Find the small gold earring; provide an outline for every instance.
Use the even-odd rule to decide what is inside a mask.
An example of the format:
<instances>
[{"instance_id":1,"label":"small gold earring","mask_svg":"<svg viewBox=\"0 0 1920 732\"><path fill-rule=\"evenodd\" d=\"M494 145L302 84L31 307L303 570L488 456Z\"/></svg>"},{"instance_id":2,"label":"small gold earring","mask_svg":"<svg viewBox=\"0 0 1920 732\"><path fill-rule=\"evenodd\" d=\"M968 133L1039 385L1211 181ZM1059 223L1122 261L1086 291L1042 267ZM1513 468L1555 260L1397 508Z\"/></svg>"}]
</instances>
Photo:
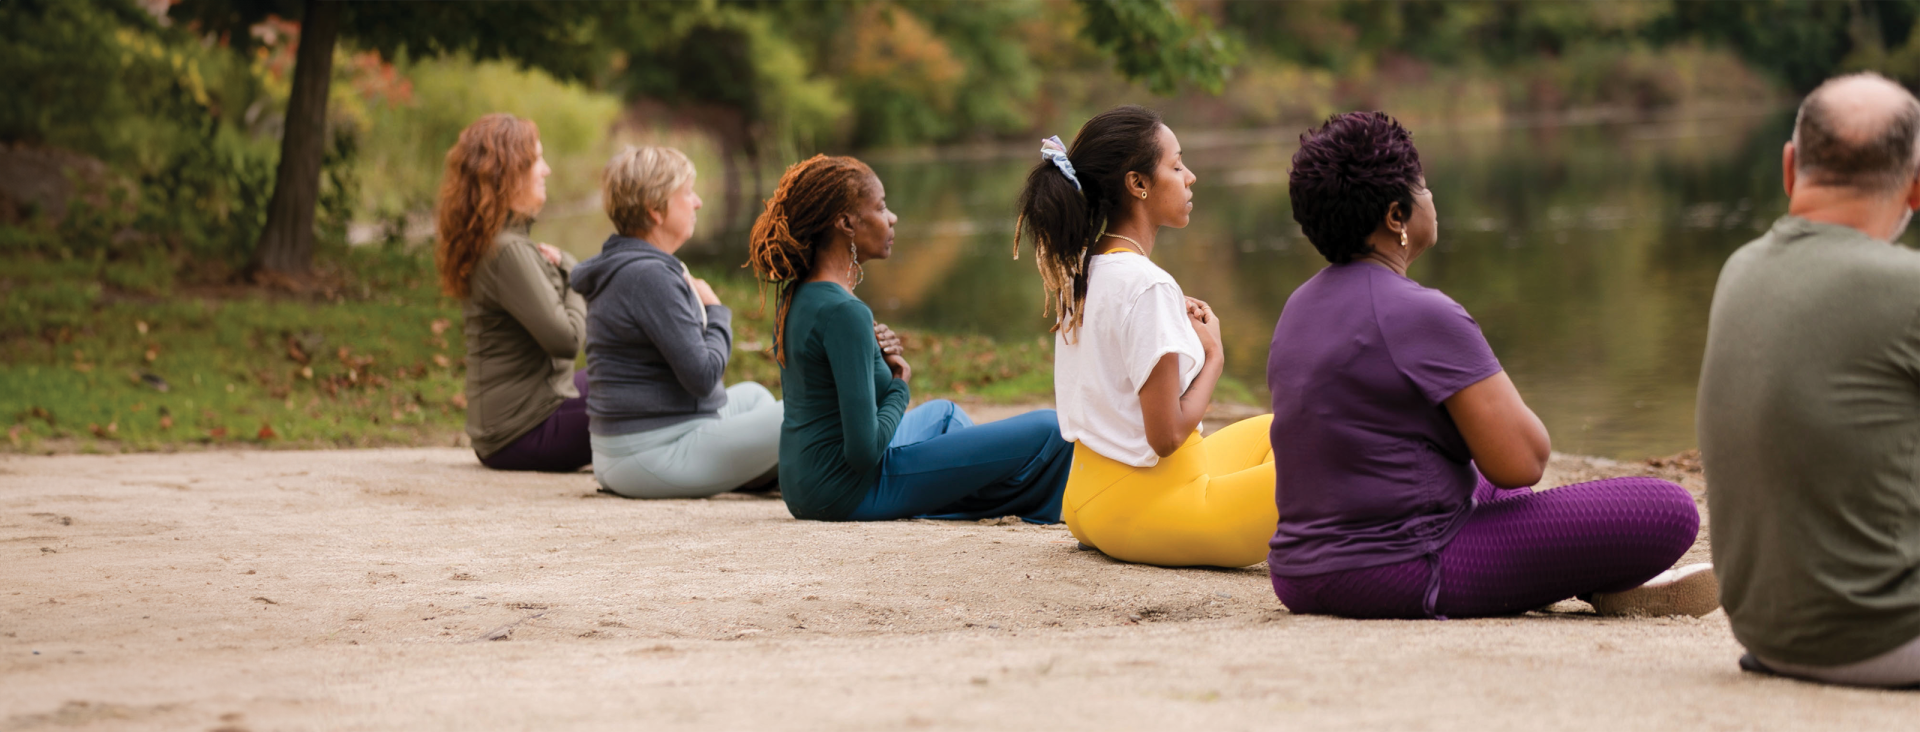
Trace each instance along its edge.
<instances>
[{"instance_id":1,"label":"small gold earring","mask_svg":"<svg viewBox=\"0 0 1920 732\"><path fill-rule=\"evenodd\" d=\"M1140 193L1140 198L1144 199L1148 197L1148 193L1144 191Z\"/></svg>"}]
</instances>

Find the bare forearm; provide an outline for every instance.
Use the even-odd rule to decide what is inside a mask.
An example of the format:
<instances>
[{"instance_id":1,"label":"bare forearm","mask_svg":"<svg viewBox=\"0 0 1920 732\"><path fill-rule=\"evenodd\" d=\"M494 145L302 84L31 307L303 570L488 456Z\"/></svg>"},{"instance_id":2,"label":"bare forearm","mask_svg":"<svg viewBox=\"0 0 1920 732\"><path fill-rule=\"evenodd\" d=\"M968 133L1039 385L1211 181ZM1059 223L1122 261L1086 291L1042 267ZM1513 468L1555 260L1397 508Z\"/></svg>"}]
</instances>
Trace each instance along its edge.
<instances>
[{"instance_id":1,"label":"bare forearm","mask_svg":"<svg viewBox=\"0 0 1920 732\"><path fill-rule=\"evenodd\" d=\"M1180 420L1178 433L1183 436L1189 434L1199 427L1211 402L1212 395L1224 371L1224 359L1218 351L1207 354L1201 371L1180 398Z\"/></svg>"}]
</instances>

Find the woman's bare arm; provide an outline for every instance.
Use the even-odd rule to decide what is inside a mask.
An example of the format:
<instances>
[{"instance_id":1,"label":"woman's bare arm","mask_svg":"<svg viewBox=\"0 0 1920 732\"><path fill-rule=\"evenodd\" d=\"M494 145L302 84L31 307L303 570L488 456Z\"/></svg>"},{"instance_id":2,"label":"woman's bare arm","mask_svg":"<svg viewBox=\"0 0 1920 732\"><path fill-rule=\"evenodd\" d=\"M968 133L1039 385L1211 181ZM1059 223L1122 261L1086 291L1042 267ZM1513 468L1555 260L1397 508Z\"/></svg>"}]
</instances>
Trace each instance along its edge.
<instances>
[{"instance_id":1,"label":"woman's bare arm","mask_svg":"<svg viewBox=\"0 0 1920 732\"><path fill-rule=\"evenodd\" d=\"M1503 370L1461 390L1445 401L1444 405L1464 437L1472 457L1481 473L1494 485L1505 488L1530 487L1539 482L1547 464L1551 449L1550 437L1542 422L1525 403L1507 374Z\"/></svg>"},{"instance_id":2,"label":"woman's bare arm","mask_svg":"<svg viewBox=\"0 0 1920 732\"><path fill-rule=\"evenodd\" d=\"M1205 359L1200 373L1183 393L1180 389L1180 355L1172 353L1163 355L1155 365L1139 393L1146 436L1150 445L1160 457L1169 456L1180 447L1199 425L1223 370L1224 359L1220 341L1218 318L1202 302L1189 310L1190 322L1201 339Z\"/></svg>"}]
</instances>

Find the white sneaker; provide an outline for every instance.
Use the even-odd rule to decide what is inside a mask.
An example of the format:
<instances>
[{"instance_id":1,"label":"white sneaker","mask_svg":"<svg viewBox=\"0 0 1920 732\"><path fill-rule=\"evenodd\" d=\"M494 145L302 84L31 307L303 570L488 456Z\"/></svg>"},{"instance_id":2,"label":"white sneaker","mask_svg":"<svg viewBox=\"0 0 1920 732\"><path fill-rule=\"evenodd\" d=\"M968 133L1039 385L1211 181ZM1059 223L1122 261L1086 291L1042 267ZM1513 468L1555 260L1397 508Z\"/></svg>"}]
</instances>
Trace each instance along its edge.
<instances>
[{"instance_id":1,"label":"white sneaker","mask_svg":"<svg viewBox=\"0 0 1920 732\"><path fill-rule=\"evenodd\" d=\"M1604 616L1651 617L1682 615L1697 617L1707 615L1719 607L1717 582L1710 563L1698 563L1666 571L1637 588L1615 593L1595 593L1590 601L1597 613Z\"/></svg>"}]
</instances>

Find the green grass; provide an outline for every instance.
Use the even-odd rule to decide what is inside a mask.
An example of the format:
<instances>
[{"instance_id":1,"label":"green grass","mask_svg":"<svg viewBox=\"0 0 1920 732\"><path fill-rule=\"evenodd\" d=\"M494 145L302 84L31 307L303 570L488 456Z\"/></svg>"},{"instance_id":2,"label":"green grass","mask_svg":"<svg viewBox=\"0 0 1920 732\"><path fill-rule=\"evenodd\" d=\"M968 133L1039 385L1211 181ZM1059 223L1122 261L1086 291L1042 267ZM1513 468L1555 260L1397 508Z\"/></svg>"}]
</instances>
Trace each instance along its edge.
<instances>
[{"instance_id":1,"label":"green grass","mask_svg":"<svg viewBox=\"0 0 1920 732\"><path fill-rule=\"evenodd\" d=\"M347 254L335 276L347 285L312 299L179 291L165 298L131 295L85 278L86 263L28 256L7 258L0 286L7 317L0 324L0 417L9 419L7 447L16 450L155 450L190 445L253 444L282 447L307 447L448 444L461 430L462 350L455 306L432 290L431 278L409 257L366 251Z\"/></svg>"},{"instance_id":2,"label":"green grass","mask_svg":"<svg viewBox=\"0 0 1920 732\"><path fill-rule=\"evenodd\" d=\"M0 450L19 452L119 452L211 447L319 448L457 444L464 424L464 354L458 306L437 292L427 258L419 254L366 246L332 257L323 265L330 288L309 296L266 295L257 291L186 287L127 289L115 284L114 264L99 260L18 253L0 256L0 416L8 435ZM915 401L944 396L1001 403L1046 401L1051 395L1051 342L1042 338L1018 342L900 329L914 373ZM756 380L779 392L779 369L765 348L771 341L771 308L761 309L753 280L736 271L703 273L735 311L736 349L726 381Z\"/></svg>"}]
</instances>

